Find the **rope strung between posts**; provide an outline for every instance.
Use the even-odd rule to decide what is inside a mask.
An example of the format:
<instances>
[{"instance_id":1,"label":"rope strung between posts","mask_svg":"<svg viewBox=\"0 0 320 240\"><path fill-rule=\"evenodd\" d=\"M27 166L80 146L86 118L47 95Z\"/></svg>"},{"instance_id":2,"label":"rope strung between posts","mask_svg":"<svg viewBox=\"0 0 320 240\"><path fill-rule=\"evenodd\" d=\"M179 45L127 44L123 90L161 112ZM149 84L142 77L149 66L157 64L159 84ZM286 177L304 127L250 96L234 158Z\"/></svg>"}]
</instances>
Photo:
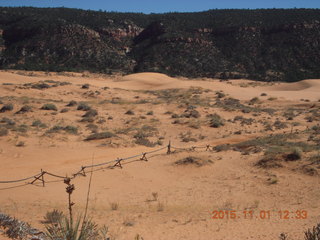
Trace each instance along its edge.
<instances>
[{"instance_id":1,"label":"rope strung between posts","mask_svg":"<svg viewBox=\"0 0 320 240\"><path fill-rule=\"evenodd\" d=\"M45 186L46 183L53 183L66 181L66 179L74 179L79 176L83 176L86 177L86 174L91 172L100 171L106 169L113 169L117 167L121 169L123 168L123 165L133 162L138 161L147 161L152 157L157 155L150 156L148 155L159 152L167 148L167 154L170 154L176 152L171 149L190 151L194 151L198 148L200 149L205 148L205 151L210 151L212 147L211 145L201 146L194 146L187 148L183 148L171 146L171 140L168 145L164 147L151 151L131 156L124 158L117 158L117 159L100 163L80 167L80 170L70 175L73 177L68 177L55 174L50 172L44 171L41 169L40 173L36 174L32 176L20 179L3 181L0 181L0 184L9 184L22 182L26 182L15 186L6 187L4 188L0 188L0 190L5 190L17 188L26 186L30 185L46 187ZM45 181L45 175L60 179L61 180L57 180ZM125 162L132 159L136 159L129 162ZM88 171L85 170L88 168L92 169ZM98 169L93 169L98 167L102 167ZM33 180L29 182L24 181Z\"/></svg>"}]
</instances>

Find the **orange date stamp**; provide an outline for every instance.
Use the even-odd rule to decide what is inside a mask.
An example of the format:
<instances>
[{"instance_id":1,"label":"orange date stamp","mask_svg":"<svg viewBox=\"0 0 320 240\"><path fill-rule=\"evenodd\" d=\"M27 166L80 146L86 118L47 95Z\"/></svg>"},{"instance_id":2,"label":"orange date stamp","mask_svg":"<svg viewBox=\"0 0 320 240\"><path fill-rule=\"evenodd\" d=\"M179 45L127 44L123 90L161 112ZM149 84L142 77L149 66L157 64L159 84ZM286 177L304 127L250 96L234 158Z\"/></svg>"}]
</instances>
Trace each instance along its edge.
<instances>
[{"instance_id":1,"label":"orange date stamp","mask_svg":"<svg viewBox=\"0 0 320 240\"><path fill-rule=\"evenodd\" d=\"M293 211L285 210L274 211L266 210L254 210L256 211L250 210L237 211L235 210L215 210L211 212L211 218L215 220L229 219L233 220L238 219L247 219L268 220L291 220L289 219L303 220L308 218L308 212L305 210L297 210Z\"/></svg>"}]
</instances>

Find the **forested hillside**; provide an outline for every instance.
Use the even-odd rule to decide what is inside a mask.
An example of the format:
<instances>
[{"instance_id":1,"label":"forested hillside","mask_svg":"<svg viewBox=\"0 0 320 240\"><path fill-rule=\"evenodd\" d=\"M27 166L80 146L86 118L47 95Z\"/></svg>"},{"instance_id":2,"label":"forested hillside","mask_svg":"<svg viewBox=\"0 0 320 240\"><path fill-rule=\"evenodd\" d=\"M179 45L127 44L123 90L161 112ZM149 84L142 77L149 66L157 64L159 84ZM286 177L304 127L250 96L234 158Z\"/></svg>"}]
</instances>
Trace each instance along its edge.
<instances>
[{"instance_id":1,"label":"forested hillside","mask_svg":"<svg viewBox=\"0 0 320 240\"><path fill-rule=\"evenodd\" d=\"M198 77L233 78L245 78L269 81L295 81L308 78L320 78L320 9L292 9L288 10L280 9L258 10L212 10L204 12L192 13L145 14L131 13L101 12L61 8L0 8L0 65L2 69L8 68L32 70L65 71L81 71L85 70L108 73L118 72L125 73L148 71L162 72L174 76Z\"/></svg>"}]
</instances>

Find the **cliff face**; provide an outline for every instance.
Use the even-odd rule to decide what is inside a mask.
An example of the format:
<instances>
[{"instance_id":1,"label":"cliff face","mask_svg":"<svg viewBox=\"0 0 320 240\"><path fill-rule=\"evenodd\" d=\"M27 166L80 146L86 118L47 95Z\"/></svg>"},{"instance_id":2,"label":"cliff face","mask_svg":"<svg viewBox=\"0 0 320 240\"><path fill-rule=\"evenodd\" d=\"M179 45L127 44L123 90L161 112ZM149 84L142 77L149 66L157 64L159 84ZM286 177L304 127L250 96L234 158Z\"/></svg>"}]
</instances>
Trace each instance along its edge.
<instances>
[{"instance_id":1,"label":"cliff face","mask_svg":"<svg viewBox=\"0 0 320 240\"><path fill-rule=\"evenodd\" d=\"M306 78L320 78L320 70L318 64L320 57L320 10L297 9L293 10L221 10L198 13L171 14L154 14L150 15L136 14L107 13L69 9L4 8L0 8L0 68L13 68L35 70L47 70L58 71L62 70L75 71L86 70L104 72L120 71L126 73L141 71L155 71L173 75L192 77L249 78L271 81L275 80L294 81Z\"/></svg>"}]
</instances>

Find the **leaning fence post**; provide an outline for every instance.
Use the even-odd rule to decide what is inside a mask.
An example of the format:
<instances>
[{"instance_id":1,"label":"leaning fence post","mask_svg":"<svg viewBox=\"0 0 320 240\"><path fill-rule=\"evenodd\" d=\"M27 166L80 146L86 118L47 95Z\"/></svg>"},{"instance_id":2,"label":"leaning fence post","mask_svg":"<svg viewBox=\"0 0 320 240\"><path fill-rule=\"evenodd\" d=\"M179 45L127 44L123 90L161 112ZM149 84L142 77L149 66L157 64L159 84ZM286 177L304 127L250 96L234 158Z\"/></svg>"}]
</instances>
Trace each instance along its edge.
<instances>
[{"instance_id":1,"label":"leaning fence post","mask_svg":"<svg viewBox=\"0 0 320 240\"><path fill-rule=\"evenodd\" d=\"M41 168L41 179L43 187L45 187L44 175L45 173Z\"/></svg>"},{"instance_id":2,"label":"leaning fence post","mask_svg":"<svg viewBox=\"0 0 320 240\"><path fill-rule=\"evenodd\" d=\"M169 141L169 143L167 147L167 154L171 154L171 141Z\"/></svg>"}]
</instances>

